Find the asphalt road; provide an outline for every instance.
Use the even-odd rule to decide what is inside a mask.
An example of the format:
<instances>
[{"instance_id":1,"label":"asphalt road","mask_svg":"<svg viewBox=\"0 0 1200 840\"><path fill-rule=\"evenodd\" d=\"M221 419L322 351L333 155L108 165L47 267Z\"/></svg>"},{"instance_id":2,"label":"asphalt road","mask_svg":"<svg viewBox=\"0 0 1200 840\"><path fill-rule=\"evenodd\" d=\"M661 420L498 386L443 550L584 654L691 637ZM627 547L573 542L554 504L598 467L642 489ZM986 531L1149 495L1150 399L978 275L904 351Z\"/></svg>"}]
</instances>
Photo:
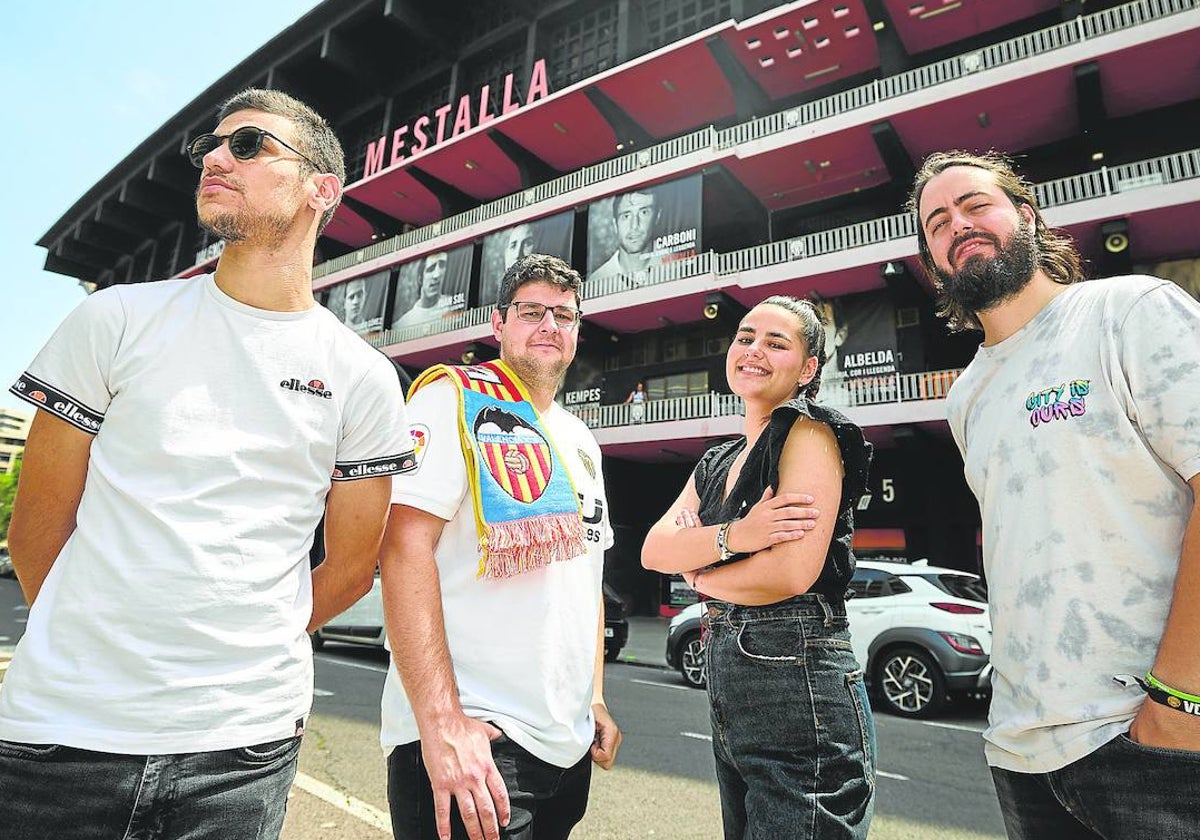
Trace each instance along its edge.
<instances>
[{"instance_id":1,"label":"asphalt road","mask_svg":"<svg viewBox=\"0 0 1200 840\"><path fill-rule=\"evenodd\" d=\"M686 687L674 672L613 663L606 668L606 698L626 736L615 770L595 772L588 815L572 836L578 840L636 840L666 838L701 840L721 837L719 806L713 770L705 693ZM378 744L379 702L386 662L382 652L332 644L317 655L314 709L304 740L297 783L291 794L283 840L376 840L389 837L384 758ZM871 840L972 840L1003 837L1002 824L982 754L983 709L967 705L931 722L908 721L881 714L875 718L879 737L878 796ZM26 614L16 581L0 578L0 659L21 634Z\"/></svg>"}]
</instances>

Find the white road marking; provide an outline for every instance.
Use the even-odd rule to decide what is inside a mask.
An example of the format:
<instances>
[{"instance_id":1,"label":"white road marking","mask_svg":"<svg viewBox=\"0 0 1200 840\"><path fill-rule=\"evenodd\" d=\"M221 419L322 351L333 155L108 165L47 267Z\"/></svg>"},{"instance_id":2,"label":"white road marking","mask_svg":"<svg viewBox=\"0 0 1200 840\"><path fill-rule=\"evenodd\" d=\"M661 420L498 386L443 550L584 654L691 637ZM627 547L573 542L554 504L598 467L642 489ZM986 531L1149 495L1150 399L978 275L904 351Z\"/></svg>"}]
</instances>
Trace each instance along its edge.
<instances>
[{"instance_id":1,"label":"white road marking","mask_svg":"<svg viewBox=\"0 0 1200 840\"><path fill-rule=\"evenodd\" d=\"M390 815L386 812L352 796L342 792L316 779L301 772L297 772L293 786L311 794L384 833L389 837L393 836L391 826Z\"/></svg>"},{"instance_id":2,"label":"white road marking","mask_svg":"<svg viewBox=\"0 0 1200 840\"><path fill-rule=\"evenodd\" d=\"M313 695L317 697L325 697L334 696L334 692L318 688L313 688Z\"/></svg>"},{"instance_id":3,"label":"white road marking","mask_svg":"<svg viewBox=\"0 0 1200 840\"><path fill-rule=\"evenodd\" d=\"M690 691L694 691L690 687L683 685L664 683L634 678L630 678L628 682L645 685Z\"/></svg>"},{"instance_id":4,"label":"white road marking","mask_svg":"<svg viewBox=\"0 0 1200 840\"><path fill-rule=\"evenodd\" d=\"M380 666L363 663L344 660L323 655L317 655L316 658L323 662L358 668L387 674L387 666Z\"/></svg>"},{"instance_id":5,"label":"white road marking","mask_svg":"<svg viewBox=\"0 0 1200 840\"><path fill-rule=\"evenodd\" d=\"M687 732L680 732L681 736L710 742L713 740L711 735L701 734L703 733Z\"/></svg>"},{"instance_id":6,"label":"white road marking","mask_svg":"<svg viewBox=\"0 0 1200 840\"><path fill-rule=\"evenodd\" d=\"M21 612L28 612L29 608L28 605L22 604L13 607L14 611Z\"/></svg>"},{"instance_id":7,"label":"white road marking","mask_svg":"<svg viewBox=\"0 0 1200 840\"><path fill-rule=\"evenodd\" d=\"M986 727L980 726L977 727L959 724L947 723L938 721L920 720L915 720L913 722L928 726L947 729L970 732L977 734L982 733Z\"/></svg>"}]
</instances>

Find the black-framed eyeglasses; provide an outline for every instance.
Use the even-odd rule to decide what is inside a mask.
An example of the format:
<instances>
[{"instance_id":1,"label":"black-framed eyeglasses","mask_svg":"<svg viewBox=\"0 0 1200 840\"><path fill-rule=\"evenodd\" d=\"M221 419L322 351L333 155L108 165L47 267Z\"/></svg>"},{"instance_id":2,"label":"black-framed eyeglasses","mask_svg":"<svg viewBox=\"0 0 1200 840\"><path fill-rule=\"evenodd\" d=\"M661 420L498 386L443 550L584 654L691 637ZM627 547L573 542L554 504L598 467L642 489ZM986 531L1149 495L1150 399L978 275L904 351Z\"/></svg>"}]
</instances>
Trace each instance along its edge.
<instances>
[{"instance_id":1,"label":"black-framed eyeglasses","mask_svg":"<svg viewBox=\"0 0 1200 840\"><path fill-rule=\"evenodd\" d=\"M323 168L297 149L269 131L253 126L243 126L226 135L219 135L211 133L201 135L193 139L187 146L187 154L192 164L199 169L203 169L205 156L217 148L228 138L231 155L240 160L251 160L261 152L265 136L269 137L282 146L298 155L320 173Z\"/></svg>"},{"instance_id":2,"label":"black-framed eyeglasses","mask_svg":"<svg viewBox=\"0 0 1200 840\"><path fill-rule=\"evenodd\" d=\"M582 314L580 310L569 306L559 306L549 307L540 303L529 301L512 301L509 305L501 308L503 312L511 308L515 310L516 317L521 321L533 324L540 324L547 311L551 312L556 326L561 329L569 329L579 323Z\"/></svg>"}]
</instances>

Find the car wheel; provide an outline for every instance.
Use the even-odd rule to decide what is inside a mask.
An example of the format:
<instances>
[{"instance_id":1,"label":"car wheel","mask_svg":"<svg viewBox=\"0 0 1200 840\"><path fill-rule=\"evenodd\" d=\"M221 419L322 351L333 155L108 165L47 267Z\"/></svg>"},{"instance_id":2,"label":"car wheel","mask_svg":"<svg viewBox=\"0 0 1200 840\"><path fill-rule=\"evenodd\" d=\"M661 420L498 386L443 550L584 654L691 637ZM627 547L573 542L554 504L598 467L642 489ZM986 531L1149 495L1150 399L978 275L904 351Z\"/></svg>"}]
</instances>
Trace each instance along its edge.
<instances>
[{"instance_id":1,"label":"car wheel","mask_svg":"<svg viewBox=\"0 0 1200 840\"><path fill-rule=\"evenodd\" d=\"M320 651L324 646L324 639L316 631L310 635L310 638L313 651Z\"/></svg>"},{"instance_id":2,"label":"car wheel","mask_svg":"<svg viewBox=\"0 0 1200 840\"><path fill-rule=\"evenodd\" d=\"M612 644L611 646L605 646L604 658L606 662L613 662L617 661L621 648Z\"/></svg>"},{"instance_id":3,"label":"car wheel","mask_svg":"<svg viewBox=\"0 0 1200 840\"><path fill-rule=\"evenodd\" d=\"M699 632L693 632L683 639L679 651L679 670L685 681L694 688L703 688L705 684L705 666L704 649Z\"/></svg>"},{"instance_id":4,"label":"car wheel","mask_svg":"<svg viewBox=\"0 0 1200 840\"><path fill-rule=\"evenodd\" d=\"M916 647L905 646L888 650L879 656L874 668L873 681L877 696L886 711L899 716L918 718L933 716L943 707L946 697L946 684L941 669L930 654Z\"/></svg>"}]
</instances>

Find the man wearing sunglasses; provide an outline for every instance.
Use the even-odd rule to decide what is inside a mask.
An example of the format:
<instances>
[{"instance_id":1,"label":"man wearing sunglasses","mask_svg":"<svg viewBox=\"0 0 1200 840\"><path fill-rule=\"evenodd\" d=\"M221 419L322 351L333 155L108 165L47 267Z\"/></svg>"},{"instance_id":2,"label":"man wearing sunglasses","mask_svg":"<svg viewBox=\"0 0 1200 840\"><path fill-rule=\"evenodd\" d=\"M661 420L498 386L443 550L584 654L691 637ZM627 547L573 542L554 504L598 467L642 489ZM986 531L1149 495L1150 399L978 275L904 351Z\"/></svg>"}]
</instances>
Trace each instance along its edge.
<instances>
[{"instance_id":1,"label":"man wearing sunglasses","mask_svg":"<svg viewBox=\"0 0 1200 840\"><path fill-rule=\"evenodd\" d=\"M200 172L196 201L198 220L227 243L214 272L197 278L118 286L98 292L73 311L12 390L39 408L31 429L10 531L10 550L30 609L28 625L0 692L0 832L6 840L86 840L117 837L278 838L311 698L312 660L308 634L369 589L387 510L392 475L414 464L400 388L391 364L313 301L311 271L315 242L339 201L345 166L340 145L326 122L305 105L279 92L247 90L224 104L216 130L190 142L187 153ZM309 573L308 550L324 513L325 560Z\"/></svg>"},{"instance_id":2,"label":"man wearing sunglasses","mask_svg":"<svg viewBox=\"0 0 1200 840\"><path fill-rule=\"evenodd\" d=\"M598 443L584 424L553 401L577 349L581 279L558 257L534 254L520 258L504 275L491 324L506 376L515 375L536 411L536 430L522 425L509 402L474 413L459 406L471 398L447 376L417 387L410 400L410 416L425 438L416 471L395 479L388 528L380 558L386 621L393 658L382 700L382 744L388 753L389 797L394 833L398 840L433 840L440 838L563 840L586 811L592 762L610 769L622 737L603 700L603 608L601 588L604 549L612 545ZM561 467L570 479L564 488L571 517L582 513L581 553L537 562L505 575L491 576L482 568L476 509L487 518L487 496L476 495L474 482L532 481L535 473L551 476ZM475 480L456 430L464 417L482 446L503 448L508 480L497 461ZM549 438L540 455L522 445L483 444L482 430L495 430L492 441L517 431L527 439ZM491 368L467 367L461 374L490 384ZM536 510L536 500L525 496L516 507Z\"/></svg>"}]
</instances>

